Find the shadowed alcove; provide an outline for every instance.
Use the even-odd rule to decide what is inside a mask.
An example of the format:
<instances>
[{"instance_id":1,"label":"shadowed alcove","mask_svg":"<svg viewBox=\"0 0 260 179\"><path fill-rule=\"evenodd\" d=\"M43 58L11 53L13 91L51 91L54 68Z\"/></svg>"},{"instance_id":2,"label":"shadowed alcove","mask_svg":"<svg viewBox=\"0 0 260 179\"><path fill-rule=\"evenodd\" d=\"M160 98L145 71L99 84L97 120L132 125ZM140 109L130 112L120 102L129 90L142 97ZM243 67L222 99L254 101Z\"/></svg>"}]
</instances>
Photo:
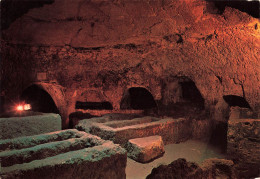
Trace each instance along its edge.
<instances>
[{"instance_id":1,"label":"shadowed alcove","mask_svg":"<svg viewBox=\"0 0 260 179\"><path fill-rule=\"evenodd\" d=\"M26 88L23 92L20 99L31 105L32 111L38 112L49 113L59 113L59 111L55 103L49 93L44 90L36 85L31 85L30 87Z\"/></svg>"},{"instance_id":2,"label":"shadowed alcove","mask_svg":"<svg viewBox=\"0 0 260 179\"><path fill-rule=\"evenodd\" d=\"M112 110L113 108L112 104L111 103L106 101L102 102L85 102L77 101L75 107L77 109L82 109L87 110L85 109L96 110Z\"/></svg>"},{"instance_id":3,"label":"shadowed alcove","mask_svg":"<svg viewBox=\"0 0 260 179\"><path fill-rule=\"evenodd\" d=\"M193 81L187 77L183 76L179 77L170 77L164 81L162 92L161 108L160 108L162 115L172 116L177 117L183 117L196 118L202 115L201 111L203 111L205 107L204 106L204 99L201 94L197 87Z\"/></svg>"},{"instance_id":4,"label":"shadowed alcove","mask_svg":"<svg viewBox=\"0 0 260 179\"><path fill-rule=\"evenodd\" d=\"M230 120L231 114L232 113L235 111L231 112L233 107L246 108L251 109L250 105L249 104L244 97L239 96L235 95L224 95L223 97L224 101L228 104L228 111L227 116L224 117L222 121L215 122L215 125L213 129L212 134L210 141L210 143L216 146L221 148L222 153L226 152L227 148L227 144L228 120ZM238 116L240 116L240 108L238 111Z\"/></svg>"},{"instance_id":5,"label":"shadowed alcove","mask_svg":"<svg viewBox=\"0 0 260 179\"><path fill-rule=\"evenodd\" d=\"M227 95L223 96L223 98L227 104L231 107L232 106L236 106L244 108L251 108L249 104L246 100L246 99L240 96L232 95Z\"/></svg>"},{"instance_id":6,"label":"shadowed alcove","mask_svg":"<svg viewBox=\"0 0 260 179\"><path fill-rule=\"evenodd\" d=\"M129 109L140 110L144 110L148 109L157 108L156 102L155 101L152 95L147 89L140 87L134 87L130 88L124 93L120 104L120 108L123 109Z\"/></svg>"}]
</instances>

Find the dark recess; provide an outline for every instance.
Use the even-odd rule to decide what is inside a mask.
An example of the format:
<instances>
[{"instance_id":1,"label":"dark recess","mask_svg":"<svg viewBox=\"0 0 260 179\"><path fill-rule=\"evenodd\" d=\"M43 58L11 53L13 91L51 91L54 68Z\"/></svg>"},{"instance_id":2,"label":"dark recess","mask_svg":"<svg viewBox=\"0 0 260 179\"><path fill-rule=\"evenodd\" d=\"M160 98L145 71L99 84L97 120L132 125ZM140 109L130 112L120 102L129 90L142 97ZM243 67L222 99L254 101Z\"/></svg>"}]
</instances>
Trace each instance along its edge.
<instances>
[{"instance_id":1,"label":"dark recess","mask_svg":"<svg viewBox=\"0 0 260 179\"><path fill-rule=\"evenodd\" d=\"M251 109L250 105L249 104L245 99L245 98L239 96L233 95L226 95L222 97L224 98L222 99L224 99L226 103L228 103L229 106L236 106L245 108L249 108Z\"/></svg>"},{"instance_id":2,"label":"dark recess","mask_svg":"<svg viewBox=\"0 0 260 179\"><path fill-rule=\"evenodd\" d=\"M201 120L205 119L208 114L205 110L205 101L200 92L196 86L196 85L192 80L188 78L183 76L184 77L178 77L173 81L178 81L179 86L181 90L181 94L177 93L176 92L176 97L180 97L177 101L173 101L166 104L163 103L163 101L158 102L159 109L160 113L160 115L164 115L169 116L176 118L183 117L190 119L196 119ZM163 88L163 92L164 94L164 90ZM165 86L166 84L162 85Z\"/></svg>"},{"instance_id":3,"label":"dark recess","mask_svg":"<svg viewBox=\"0 0 260 179\"><path fill-rule=\"evenodd\" d=\"M112 104L109 102L83 102L77 101L76 104L75 108L78 109L82 109L87 110L85 109L98 110L112 110L113 108Z\"/></svg>"},{"instance_id":4,"label":"dark recess","mask_svg":"<svg viewBox=\"0 0 260 179\"><path fill-rule=\"evenodd\" d=\"M197 88L194 82L192 81L189 81L185 82L180 82L180 84L182 88L182 98L185 100L190 102L194 104L197 104L197 107L201 107L199 108L204 109L204 100L201 94Z\"/></svg>"},{"instance_id":5,"label":"dark recess","mask_svg":"<svg viewBox=\"0 0 260 179\"><path fill-rule=\"evenodd\" d=\"M210 141L211 144L220 148L223 153L225 153L227 148L227 139L228 123L226 122L222 122L218 121L220 122L215 122ZM250 108L250 106L246 100L242 97L234 95L227 95L222 98L227 102L230 107L233 106L237 106L245 108ZM226 121L228 120L229 116L227 116Z\"/></svg>"},{"instance_id":6,"label":"dark recess","mask_svg":"<svg viewBox=\"0 0 260 179\"><path fill-rule=\"evenodd\" d=\"M4 101L5 103L4 99L5 100L4 96L0 95L0 114L4 113Z\"/></svg>"},{"instance_id":7,"label":"dark recess","mask_svg":"<svg viewBox=\"0 0 260 179\"><path fill-rule=\"evenodd\" d=\"M36 85L32 85L25 90L24 91L21 96L21 100L24 100L25 102L30 104L32 108L32 111L38 112L49 113L59 113L59 111L56 106L52 98L47 92Z\"/></svg>"},{"instance_id":8,"label":"dark recess","mask_svg":"<svg viewBox=\"0 0 260 179\"><path fill-rule=\"evenodd\" d=\"M38 8L43 6L45 4L51 4L55 1L53 0L2 0L1 2L0 0L1 10L1 30L7 29L10 25L13 22L18 18L27 13L30 9L34 8Z\"/></svg>"},{"instance_id":9,"label":"dark recess","mask_svg":"<svg viewBox=\"0 0 260 179\"><path fill-rule=\"evenodd\" d=\"M210 144L211 144L216 147L220 149L222 153L225 153L227 149L227 137L228 123L226 122L217 122L214 126L212 132L210 140Z\"/></svg>"},{"instance_id":10,"label":"dark recess","mask_svg":"<svg viewBox=\"0 0 260 179\"><path fill-rule=\"evenodd\" d=\"M156 102L155 101L152 95L147 89L140 87L133 87L129 89L128 90L124 95L121 102L120 107L122 109L127 109L142 110L146 109L157 108Z\"/></svg>"},{"instance_id":11,"label":"dark recess","mask_svg":"<svg viewBox=\"0 0 260 179\"><path fill-rule=\"evenodd\" d=\"M245 12L252 16L256 18L258 18L260 17L259 12L259 6L260 2L256 0L252 1L242 0L237 1L239 0L233 1L235 0L206 0L213 3L214 3L215 7L218 9L218 13L221 14L223 13L226 7L229 7L237 9L243 12Z\"/></svg>"}]
</instances>

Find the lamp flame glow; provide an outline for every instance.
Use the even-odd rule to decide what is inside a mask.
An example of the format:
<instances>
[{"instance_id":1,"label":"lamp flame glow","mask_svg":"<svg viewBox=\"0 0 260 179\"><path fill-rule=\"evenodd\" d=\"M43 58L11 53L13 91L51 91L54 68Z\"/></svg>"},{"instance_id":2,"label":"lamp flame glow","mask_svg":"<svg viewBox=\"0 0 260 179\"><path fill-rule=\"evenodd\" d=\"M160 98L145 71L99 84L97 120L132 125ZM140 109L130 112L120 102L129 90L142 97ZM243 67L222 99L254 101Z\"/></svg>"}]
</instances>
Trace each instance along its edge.
<instances>
[{"instance_id":1,"label":"lamp flame glow","mask_svg":"<svg viewBox=\"0 0 260 179\"><path fill-rule=\"evenodd\" d=\"M17 106L16 109L17 111L21 111L30 110L31 109L31 105L29 104L22 104L21 106L21 104Z\"/></svg>"},{"instance_id":2,"label":"lamp flame glow","mask_svg":"<svg viewBox=\"0 0 260 179\"><path fill-rule=\"evenodd\" d=\"M24 106L24 110L30 110L31 108L30 104L25 104Z\"/></svg>"},{"instance_id":3,"label":"lamp flame glow","mask_svg":"<svg viewBox=\"0 0 260 179\"><path fill-rule=\"evenodd\" d=\"M17 111L23 111L24 110L22 105L18 105L16 108Z\"/></svg>"}]
</instances>

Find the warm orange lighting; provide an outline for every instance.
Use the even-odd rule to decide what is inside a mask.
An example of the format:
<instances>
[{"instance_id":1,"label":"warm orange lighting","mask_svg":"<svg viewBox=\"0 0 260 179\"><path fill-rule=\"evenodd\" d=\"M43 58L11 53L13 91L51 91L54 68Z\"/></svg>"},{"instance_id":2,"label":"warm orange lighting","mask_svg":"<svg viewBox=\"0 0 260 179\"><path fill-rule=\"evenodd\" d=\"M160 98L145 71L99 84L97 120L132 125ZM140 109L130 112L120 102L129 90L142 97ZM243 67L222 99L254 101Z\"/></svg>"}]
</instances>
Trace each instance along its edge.
<instances>
[{"instance_id":1,"label":"warm orange lighting","mask_svg":"<svg viewBox=\"0 0 260 179\"><path fill-rule=\"evenodd\" d=\"M29 104L22 104L21 106L21 104L17 106L16 109L18 111L30 110L31 109L31 105Z\"/></svg>"},{"instance_id":2,"label":"warm orange lighting","mask_svg":"<svg viewBox=\"0 0 260 179\"><path fill-rule=\"evenodd\" d=\"M23 110L30 110L31 108L30 104L25 104L23 108L25 109Z\"/></svg>"},{"instance_id":3,"label":"warm orange lighting","mask_svg":"<svg viewBox=\"0 0 260 179\"><path fill-rule=\"evenodd\" d=\"M16 108L17 111L23 111L24 109L22 105L18 105Z\"/></svg>"}]
</instances>

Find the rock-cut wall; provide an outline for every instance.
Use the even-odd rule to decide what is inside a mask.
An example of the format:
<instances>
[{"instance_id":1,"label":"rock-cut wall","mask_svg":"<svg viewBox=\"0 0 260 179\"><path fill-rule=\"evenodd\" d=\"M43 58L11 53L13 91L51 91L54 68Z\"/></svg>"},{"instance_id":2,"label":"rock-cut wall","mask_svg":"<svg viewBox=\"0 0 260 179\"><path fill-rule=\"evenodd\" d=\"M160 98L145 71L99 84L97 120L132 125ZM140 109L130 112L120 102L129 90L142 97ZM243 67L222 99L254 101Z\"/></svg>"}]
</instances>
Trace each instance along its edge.
<instances>
[{"instance_id":1,"label":"rock-cut wall","mask_svg":"<svg viewBox=\"0 0 260 179\"><path fill-rule=\"evenodd\" d=\"M87 91L93 91L86 97L99 101L109 101L115 110L120 108L120 102L125 91L131 87L144 87L152 94L156 101L162 100L165 87L170 85L171 78L180 78L184 77L193 81L200 92L205 101L205 106L214 117L215 111L222 111L223 95L235 95L244 97L254 111L259 112L260 106L260 66L259 62L260 44L260 21L247 14L231 8L226 8L223 14L217 14L211 3L200 0L160 0L156 1L150 0L127 1L75 0L56 0L51 4L47 4L42 7L32 9L12 23L9 28L2 32L1 53L2 57L1 64L2 68L1 73L2 92L6 97L6 102L16 98L30 83L41 82L60 85L63 90L64 100L67 101L63 105L65 118L75 110L75 102Z\"/></svg>"}]
</instances>

